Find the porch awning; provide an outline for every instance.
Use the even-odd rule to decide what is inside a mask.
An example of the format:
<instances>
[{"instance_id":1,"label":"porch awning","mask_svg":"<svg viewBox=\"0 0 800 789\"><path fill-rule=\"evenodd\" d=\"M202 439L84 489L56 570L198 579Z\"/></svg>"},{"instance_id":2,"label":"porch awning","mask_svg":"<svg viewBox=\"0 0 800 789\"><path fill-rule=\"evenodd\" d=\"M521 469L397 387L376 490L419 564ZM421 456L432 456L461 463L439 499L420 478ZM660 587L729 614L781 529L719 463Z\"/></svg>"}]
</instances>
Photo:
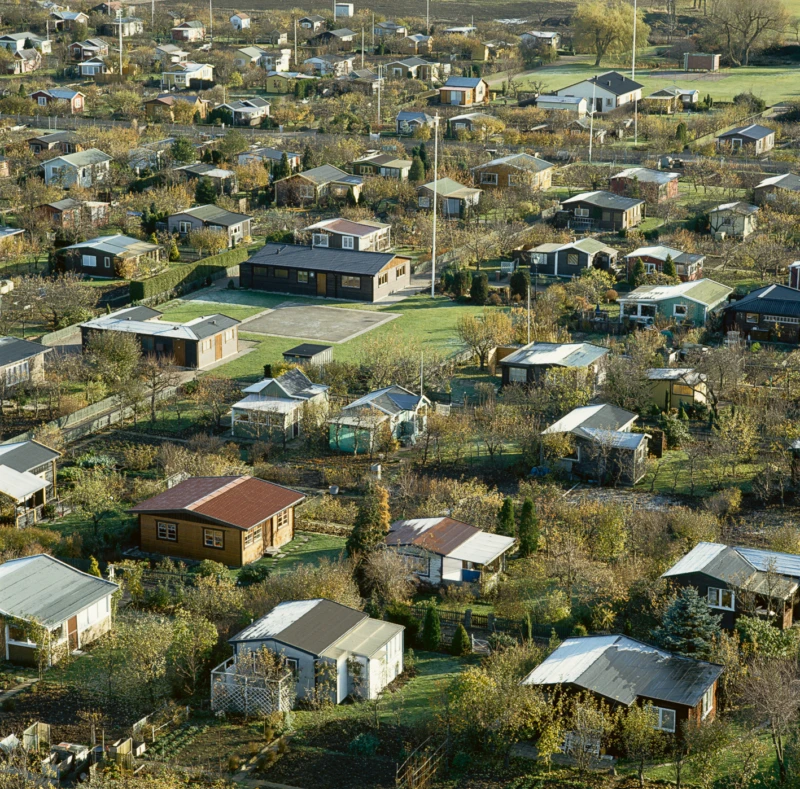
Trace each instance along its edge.
<instances>
[{"instance_id":1,"label":"porch awning","mask_svg":"<svg viewBox=\"0 0 800 789\"><path fill-rule=\"evenodd\" d=\"M18 503L24 501L37 492L51 486L50 482L29 472L20 472L4 465L0 465L0 493L7 495Z\"/></svg>"},{"instance_id":2,"label":"porch awning","mask_svg":"<svg viewBox=\"0 0 800 789\"><path fill-rule=\"evenodd\" d=\"M470 562L484 566L489 564L512 547L516 538L483 532L478 532L447 554L448 558Z\"/></svg>"}]
</instances>

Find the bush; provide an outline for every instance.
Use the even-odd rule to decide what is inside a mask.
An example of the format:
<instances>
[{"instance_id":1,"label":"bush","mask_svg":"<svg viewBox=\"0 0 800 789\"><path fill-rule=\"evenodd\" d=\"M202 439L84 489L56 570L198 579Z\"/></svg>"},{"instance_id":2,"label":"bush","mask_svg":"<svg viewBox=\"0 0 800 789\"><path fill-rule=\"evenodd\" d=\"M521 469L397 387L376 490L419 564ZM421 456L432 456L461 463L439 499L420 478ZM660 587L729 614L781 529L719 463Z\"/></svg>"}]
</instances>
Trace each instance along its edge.
<instances>
[{"instance_id":1,"label":"bush","mask_svg":"<svg viewBox=\"0 0 800 789\"><path fill-rule=\"evenodd\" d=\"M215 577L220 576L227 577L228 571L225 565L209 559L205 559L200 562L195 571L198 576L205 577Z\"/></svg>"},{"instance_id":2,"label":"bush","mask_svg":"<svg viewBox=\"0 0 800 789\"><path fill-rule=\"evenodd\" d=\"M572 635L576 637L582 637L588 635L588 631L585 625L581 623L576 623L573 628Z\"/></svg>"},{"instance_id":3,"label":"bush","mask_svg":"<svg viewBox=\"0 0 800 789\"><path fill-rule=\"evenodd\" d=\"M489 290L488 275L484 272L479 272L473 276L470 291L470 298L473 303L478 305L482 305L486 304L489 294Z\"/></svg>"},{"instance_id":4,"label":"bush","mask_svg":"<svg viewBox=\"0 0 800 789\"><path fill-rule=\"evenodd\" d=\"M115 464L115 459L108 455L91 453L87 453L77 458L77 465L82 468L114 468Z\"/></svg>"},{"instance_id":5,"label":"bush","mask_svg":"<svg viewBox=\"0 0 800 789\"><path fill-rule=\"evenodd\" d=\"M12 712L16 710L16 700L14 697L3 700L1 707L4 712Z\"/></svg>"},{"instance_id":6,"label":"bush","mask_svg":"<svg viewBox=\"0 0 800 789\"><path fill-rule=\"evenodd\" d=\"M711 512L718 517L723 518L729 515L734 515L739 511L742 500L742 491L738 488L730 488L719 491L705 501L705 507Z\"/></svg>"},{"instance_id":7,"label":"bush","mask_svg":"<svg viewBox=\"0 0 800 789\"><path fill-rule=\"evenodd\" d=\"M613 289L608 289L605 293L605 300L609 303L613 303L617 301L619 295L617 291Z\"/></svg>"},{"instance_id":8,"label":"bush","mask_svg":"<svg viewBox=\"0 0 800 789\"><path fill-rule=\"evenodd\" d=\"M353 755L366 756L370 757L375 755L380 744L379 740L374 734L368 733L360 733L348 744L348 753Z\"/></svg>"},{"instance_id":9,"label":"bush","mask_svg":"<svg viewBox=\"0 0 800 789\"><path fill-rule=\"evenodd\" d=\"M270 574L270 568L266 565L253 564L243 567L239 573L238 580L240 585L247 586L259 583L267 579Z\"/></svg>"},{"instance_id":10,"label":"bush","mask_svg":"<svg viewBox=\"0 0 800 789\"><path fill-rule=\"evenodd\" d=\"M510 293L514 296L519 296L521 300L526 300L530 285L530 272L524 269L519 269L512 274L510 281Z\"/></svg>"},{"instance_id":11,"label":"bush","mask_svg":"<svg viewBox=\"0 0 800 789\"><path fill-rule=\"evenodd\" d=\"M228 268L241 263L248 259L249 255L248 251L244 246L190 263L175 266L152 277L142 280L134 280L130 282L129 287L131 301L138 301L160 295L209 278L213 279L223 276Z\"/></svg>"},{"instance_id":12,"label":"bush","mask_svg":"<svg viewBox=\"0 0 800 789\"><path fill-rule=\"evenodd\" d=\"M240 758L236 755L232 755L228 757L228 762L227 764L229 772L238 772L241 766L241 762Z\"/></svg>"},{"instance_id":13,"label":"bush","mask_svg":"<svg viewBox=\"0 0 800 789\"><path fill-rule=\"evenodd\" d=\"M506 633L500 632L492 632L489 636L487 640L491 649L494 651L501 651L516 646L518 642L514 637Z\"/></svg>"},{"instance_id":14,"label":"bush","mask_svg":"<svg viewBox=\"0 0 800 789\"><path fill-rule=\"evenodd\" d=\"M57 508L55 504L51 502L47 502L42 508L42 516L47 519L51 519L57 516Z\"/></svg>"},{"instance_id":15,"label":"bush","mask_svg":"<svg viewBox=\"0 0 800 789\"><path fill-rule=\"evenodd\" d=\"M413 615L408 607L400 604L392 604L386 608L384 615L386 621L404 626L405 630L405 645L410 646L415 643L420 629L420 624L417 618Z\"/></svg>"},{"instance_id":16,"label":"bush","mask_svg":"<svg viewBox=\"0 0 800 789\"><path fill-rule=\"evenodd\" d=\"M122 451L122 461L124 466L127 470L138 471L143 471L151 468L154 464L158 452L158 448L154 446L146 444L127 444Z\"/></svg>"},{"instance_id":17,"label":"bush","mask_svg":"<svg viewBox=\"0 0 800 789\"><path fill-rule=\"evenodd\" d=\"M472 653L472 645L470 637L463 625L459 624L451 641L450 650L451 654L455 656L466 656Z\"/></svg>"},{"instance_id":18,"label":"bush","mask_svg":"<svg viewBox=\"0 0 800 789\"><path fill-rule=\"evenodd\" d=\"M663 430L667 443L668 449L674 449L680 447L683 443L689 439L689 432L684 423L678 418L671 414L662 414L659 423L659 427Z\"/></svg>"},{"instance_id":19,"label":"bush","mask_svg":"<svg viewBox=\"0 0 800 789\"><path fill-rule=\"evenodd\" d=\"M429 651L438 651L441 646L442 637L441 628L441 624L438 610L435 605L429 605L426 612L423 625L422 642L425 649Z\"/></svg>"},{"instance_id":20,"label":"bush","mask_svg":"<svg viewBox=\"0 0 800 789\"><path fill-rule=\"evenodd\" d=\"M487 301L489 305L497 307L502 306L503 301L500 295L496 292L492 292L489 297Z\"/></svg>"}]
</instances>

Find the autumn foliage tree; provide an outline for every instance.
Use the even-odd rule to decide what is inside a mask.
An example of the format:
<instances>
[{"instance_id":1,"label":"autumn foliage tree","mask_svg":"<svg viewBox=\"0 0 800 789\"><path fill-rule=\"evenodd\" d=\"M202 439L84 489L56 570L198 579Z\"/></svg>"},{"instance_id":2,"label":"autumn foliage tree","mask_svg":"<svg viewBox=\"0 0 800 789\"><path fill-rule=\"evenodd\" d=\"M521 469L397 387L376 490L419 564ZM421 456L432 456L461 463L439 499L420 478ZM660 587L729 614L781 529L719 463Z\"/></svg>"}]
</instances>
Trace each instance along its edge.
<instances>
[{"instance_id":1,"label":"autumn foliage tree","mask_svg":"<svg viewBox=\"0 0 800 789\"><path fill-rule=\"evenodd\" d=\"M469 347L478 358L481 370L486 369L487 358L491 350L497 346L511 341L513 337L513 328L510 316L505 312L498 310L485 310L481 316L465 315L460 318L456 327L458 335L462 342Z\"/></svg>"}]
</instances>

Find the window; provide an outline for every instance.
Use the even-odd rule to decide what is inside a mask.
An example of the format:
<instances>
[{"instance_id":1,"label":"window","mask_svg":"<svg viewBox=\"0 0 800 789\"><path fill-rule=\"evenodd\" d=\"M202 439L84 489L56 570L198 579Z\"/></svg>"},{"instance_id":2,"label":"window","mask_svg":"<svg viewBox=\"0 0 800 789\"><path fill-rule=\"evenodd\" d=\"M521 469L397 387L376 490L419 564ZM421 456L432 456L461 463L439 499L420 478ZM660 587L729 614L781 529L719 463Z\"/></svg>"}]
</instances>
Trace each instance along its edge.
<instances>
[{"instance_id":1,"label":"window","mask_svg":"<svg viewBox=\"0 0 800 789\"><path fill-rule=\"evenodd\" d=\"M709 587L707 594L707 600L710 607L733 611L735 607L735 594L731 590Z\"/></svg>"},{"instance_id":2,"label":"window","mask_svg":"<svg viewBox=\"0 0 800 789\"><path fill-rule=\"evenodd\" d=\"M203 530L205 548L206 547L217 549L224 549L224 533L222 530L210 529L207 528Z\"/></svg>"},{"instance_id":3,"label":"window","mask_svg":"<svg viewBox=\"0 0 800 789\"><path fill-rule=\"evenodd\" d=\"M273 276L276 278L288 279L288 269L282 268L273 268Z\"/></svg>"},{"instance_id":4,"label":"window","mask_svg":"<svg viewBox=\"0 0 800 789\"><path fill-rule=\"evenodd\" d=\"M385 273L380 274L378 278L378 286L380 287L387 284L388 282L388 272L383 272Z\"/></svg>"},{"instance_id":5,"label":"window","mask_svg":"<svg viewBox=\"0 0 800 789\"><path fill-rule=\"evenodd\" d=\"M306 199L314 199L315 195L314 187L309 185L301 185L299 191L299 197Z\"/></svg>"},{"instance_id":6,"label":"window","mask_svg":"<svg viewBox=\"0 0 800 789\"><path fill-rule=\"evenodd\" d=\"M646 317L656 317L656 309L655 305L649 305L641 304L639 312L641 316Z\"/></svg>"},{"instance_id":7,"label":"window","mask_svg":"<svg viewBox=\"0 0 800 789\"><path fill-rule=\"evenodd\" d=\"M22 626L14 625L9 625L9 640L24 643L28 643L28 638L26 632Z\"/></svg>"},{"instance_id":8,"label":"window","mask_svg":"<svg viewBox=\"0 0 800 789\"><path fill-rule=\"evenodd\" d=\"M574 213L575 217L583 217L588 218L590 215L589 209L576 207Z\"/></svg>"},{"instance_id":9,"label":"window","mask_svg":"<svg viewBox=\"0 0 800 789\"><path fill-rule=\"evenodd\" d=\"M579 266L579 255L576 253L568 253L567 258L567 264L571 266Z\"/></svg>"},{"instance_id":10,"label":"window","mask_svg":"<svg viewBox=\"0 0 800 789\"><path fill-rule=\"evenodd\" d=\"M111 268L111 258L106 256L105 258L104 256L104 266L107 270Z\"/></svg>"},{"instance_id":11,"label":"window","mask_svg":"<svg viewBox=\"0 0 800 789\"><path fill-rule=\"evenodd\" d=\"M275 527L277 531L289 525L289 511L288 509L279 513L276 517L275 522Z\"/></svg>"},{"instance_id":12,"label":"window","mask_svg":"<svg viewBox=\"0 0 800 789\"><path fill-rule=\"evenodd\" d=\"M97 266L97 262L95 256L83 254L82 257L82 263L83 267L93 267L93 268Z\"/></svg>"},{"instance_id":13,"label":"window","mask_svg":"<svg viewBox=\"0 0 800 789\"><path fill-rule=\"evenodd\" d=\"M486 172L481 172L481 183L483 184L498 185L498 176L496 173Z\"/></svg>"},{"instance_id":14,"label":"window","mask_svg":"<svg viewBox=\"0 0 800 789\"><path fill-rule=\"evenodd\" d=\"M169 541L177 541L177 524L173 523L158 521L157 524L157 539Z\"/></svg>"},{"instance_id":15,"label":"window","mask_svg":"<svg viewBox=\"0 0 800 789\"><path fill-rule=\"evenodd\" d=\"M297 271L297 279L298 283L308 283L309 279L309 271Z\"/></svg>"},{"instance_id":16,"label":"window","mask_svg":"<svg viewBox=\"0 0 800 789\"><path fill-rule=\"evenodd\" d=\"M360 289L361 284L359 276L353 276L343 275L341 278L341 287L347 288Z\"/></svg>"},{"instance_id":17,"label":"window","mask_svg":"<svg viewBox=\"0 0 800 789\"><path fill-rule=\"evenodd\" d=\"M658 721L656 725L656 728L662 731L671 732L675 732L676 728L676 714L674 710L665 708L655 707L654 709L658 716Z\"/></svg>"},{"instance_id":18,"label":"window","mask_svg":"<svg viewBox=\"0 0 800 789\"><path fill-rule=\"evenodd\" d=\"M203 340L201 343L201 350L203 351L207 351L211 349L212 345L212 340L210 337L209 339Z\"/></svg>"},{"instance_id":19,"label":"window","mask_svg":"<svg viewBox=\"0 0 800 789\"><path fill-rule=\"evenodd\" d=\"M285 658L286 666L292 673L294 679L297 680L299 673L299 661L294 658Z\"/></svg>"},{"instance_id":20,"label":"window","mask_svg":"<svg viewBox=\"0 0 800 789\"><path fill-rule=\"evenodd\" d=\"M510 383L527 383L527 371L525 368L515 367L509 367L509 379Z\"/></svg>"},{"instance_id":21,"label":"window","mask_svg":"<svg viewBox=\"0 0 800 789\"><path fill-rule=\"evenodd\" d=\"M248 547L255 544L257 545L261 543L262 539L262 526L258 525L245 532L244 542L244 546Z\"/></svg>"},{"instance_id":22,"label":"window","mask_svg":"<svg viewBox=\"0 0 800 789\"><path fill-rule=\"evenodd\" d=\"M430 576L430 560L429 558L408 554L403 554L402 557L409 571L422 576Z\"/></svg>"},{"instance_id":23,"label":"window","mask_svg":"<svg viewBox=\"0 0 800 789\"><path fill-rule=\"evenodd\" d=\"M427 196L420 196L418 202L419 207L424 208L430 208L431 204L431 199Z\"/></svg>"},{"instance_id":24,"label":"window","mask_svg":"<svg viewBox=\"0 0 800 789\"><path fill-rule=\"evenodd\" d=\"M233 340L235 336L235 331L234 329L230 329L224 332L224 342L228 342Z\"/></svg>"},{"instance_id":25,"label":"window","mask_svg":"<svg viewBox=\"0 0 800 789\"><path fill-rule=\"evenodd\" d=\"M764 315L762 319L766 322L789 324L800 324L800 318L794 317L784 317L772 315Z\"/></svg>"},{"instance_id":26,"label":"window","mask_svg":"<svg viewBox=\"0 0 800 789\"><path fill-rule=\"evenodd\" d=\"M29 361L24 361L11 366L6 369L6 381L7 385L11 386L29 379Z\"/></svg>"},{"instance_id":27,"label":"window","mask_svg":"<svg viewBox=\"0 0 800 789\"><path fill-rule=\"evenodd\" d=\"M63 623L50 631L52 641L58 642L64 639L64 628ZM91 608L86 612L91 623ZM91 607L96 608L96 606Z\"/></svg>"},{"instance_id":28,"label":"window","mask_svg":"<svg viewBox=\"0 0 800 789\"><path fill-rule=\"evenodd\" d=\"M342 248L350 250L354 249L354 238L351 236L342 236Z\"/></svg>"},{"instance_id":29,"label":"window","mask_svg":"<svg viewBox=\"0 0 800 789\"><path fill-rule=\"evenodd\" d=\"M651 274L656 273L657 271L657 265L653 263L647 262L645 264L646 273Z\"/></svg>"},{"instance_id":30,"label":"window","mask_svg":"<svg viewBox=\"0 0 800 789\"><path fill-rule=\"evenodd\" d=\"M688 313L688 306L684 304L676 304L673 308L673 315L676 317L686 317Z\"/></svg>"},{"instance_id":31,"label":"window","mask_svg":"<svg viewBox=\"0 0 800 789\"><path fill-rule=\"evenodd\" d=\"M702 718L705 719L714 707L714 686L712 685L704 694L702 700Z\"/></svg>"},{"instance_id":32,"label":"window","mask_svg":"<svg viewBox=\"0 0 800 789\"><path fill-rule=\"evenodd\" d=\"M192 227L190 222L186 221L179 221L179 231L181 235L185 235L191 232Z\"/></svg>"},{"instance_id":33,"label":"window","mask_svg":"<svg viewBox=\"0 0 800 789\"><path fill-rule=\"evenodd\" d=\"M396 278L400 278L406 275L406 269L405 265L401 265L403 266L399 266L395 269L396 273Z\"/></svg>"},{"instance_id":34,"label":"window","mask_svg":"<svg viewBox=\"0 0 800 789\"><path fill-rule=\"evenodd\" d=\"M759 324L759 315L755 313L746 313L746 323L751 324Z\"/></svg>"},{"instance_id":35,"label":"window","mask_svg":"<svg viewBox=\"0 0 800 789\"><path fill-rule=\"evenodd\" d=\"M692 396L694 391L691 386L689 386L682 384L673 384L672 390L673 394L677 395L686 396Z\"/></svg>"},{"instance_id":36,"label":"window","mask_svg":"<svg viewBox=\"0 0 800 789\"><path fill-rule=\"evenodd\" d=\"M325 234L320 234L314 233L312 242L313 246L322 247L328 248L329 244L329 236Z\"/></svg>"},{"instance_id":37,"label":"window","mask_svg":"<svg viewBox=\"0 0 800 789\"><path fill-rule=\"evenodd\" d=\"M47 98L43 96L39 96L37 101L39 106L46 106L47 104Z\"/></svg>"},{"instance_id":38,"label":"window","mask_svg":"<svg viewBox=\"0 0 800 789\"><path fill-rule=\"evenodd\" d=\"M628 316L636 316L638 313L638 304L625 302L623 305L623 315Z\"/></svg>"}]
</instances>

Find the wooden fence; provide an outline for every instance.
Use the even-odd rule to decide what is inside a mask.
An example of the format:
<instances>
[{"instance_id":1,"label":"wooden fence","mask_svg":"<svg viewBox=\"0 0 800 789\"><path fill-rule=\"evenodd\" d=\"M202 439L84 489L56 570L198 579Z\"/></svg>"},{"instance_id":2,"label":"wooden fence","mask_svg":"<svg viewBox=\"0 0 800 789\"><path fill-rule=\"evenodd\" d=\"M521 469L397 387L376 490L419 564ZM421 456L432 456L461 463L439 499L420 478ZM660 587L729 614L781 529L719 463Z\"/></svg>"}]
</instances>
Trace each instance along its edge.
<instances>
[{"instance_id":1,"label":"wooden fence","mask_svg":"<svg viewBox=\"0 0 800 789\"><path fill-rule=\"evenodd\" d=\"M449 738L445 737L437 746L432 736L419 745L403 763L396 768L396 789L425 789L432 784L440 770L445 766L449 745Z\"/></svg>"}]
</instances>

